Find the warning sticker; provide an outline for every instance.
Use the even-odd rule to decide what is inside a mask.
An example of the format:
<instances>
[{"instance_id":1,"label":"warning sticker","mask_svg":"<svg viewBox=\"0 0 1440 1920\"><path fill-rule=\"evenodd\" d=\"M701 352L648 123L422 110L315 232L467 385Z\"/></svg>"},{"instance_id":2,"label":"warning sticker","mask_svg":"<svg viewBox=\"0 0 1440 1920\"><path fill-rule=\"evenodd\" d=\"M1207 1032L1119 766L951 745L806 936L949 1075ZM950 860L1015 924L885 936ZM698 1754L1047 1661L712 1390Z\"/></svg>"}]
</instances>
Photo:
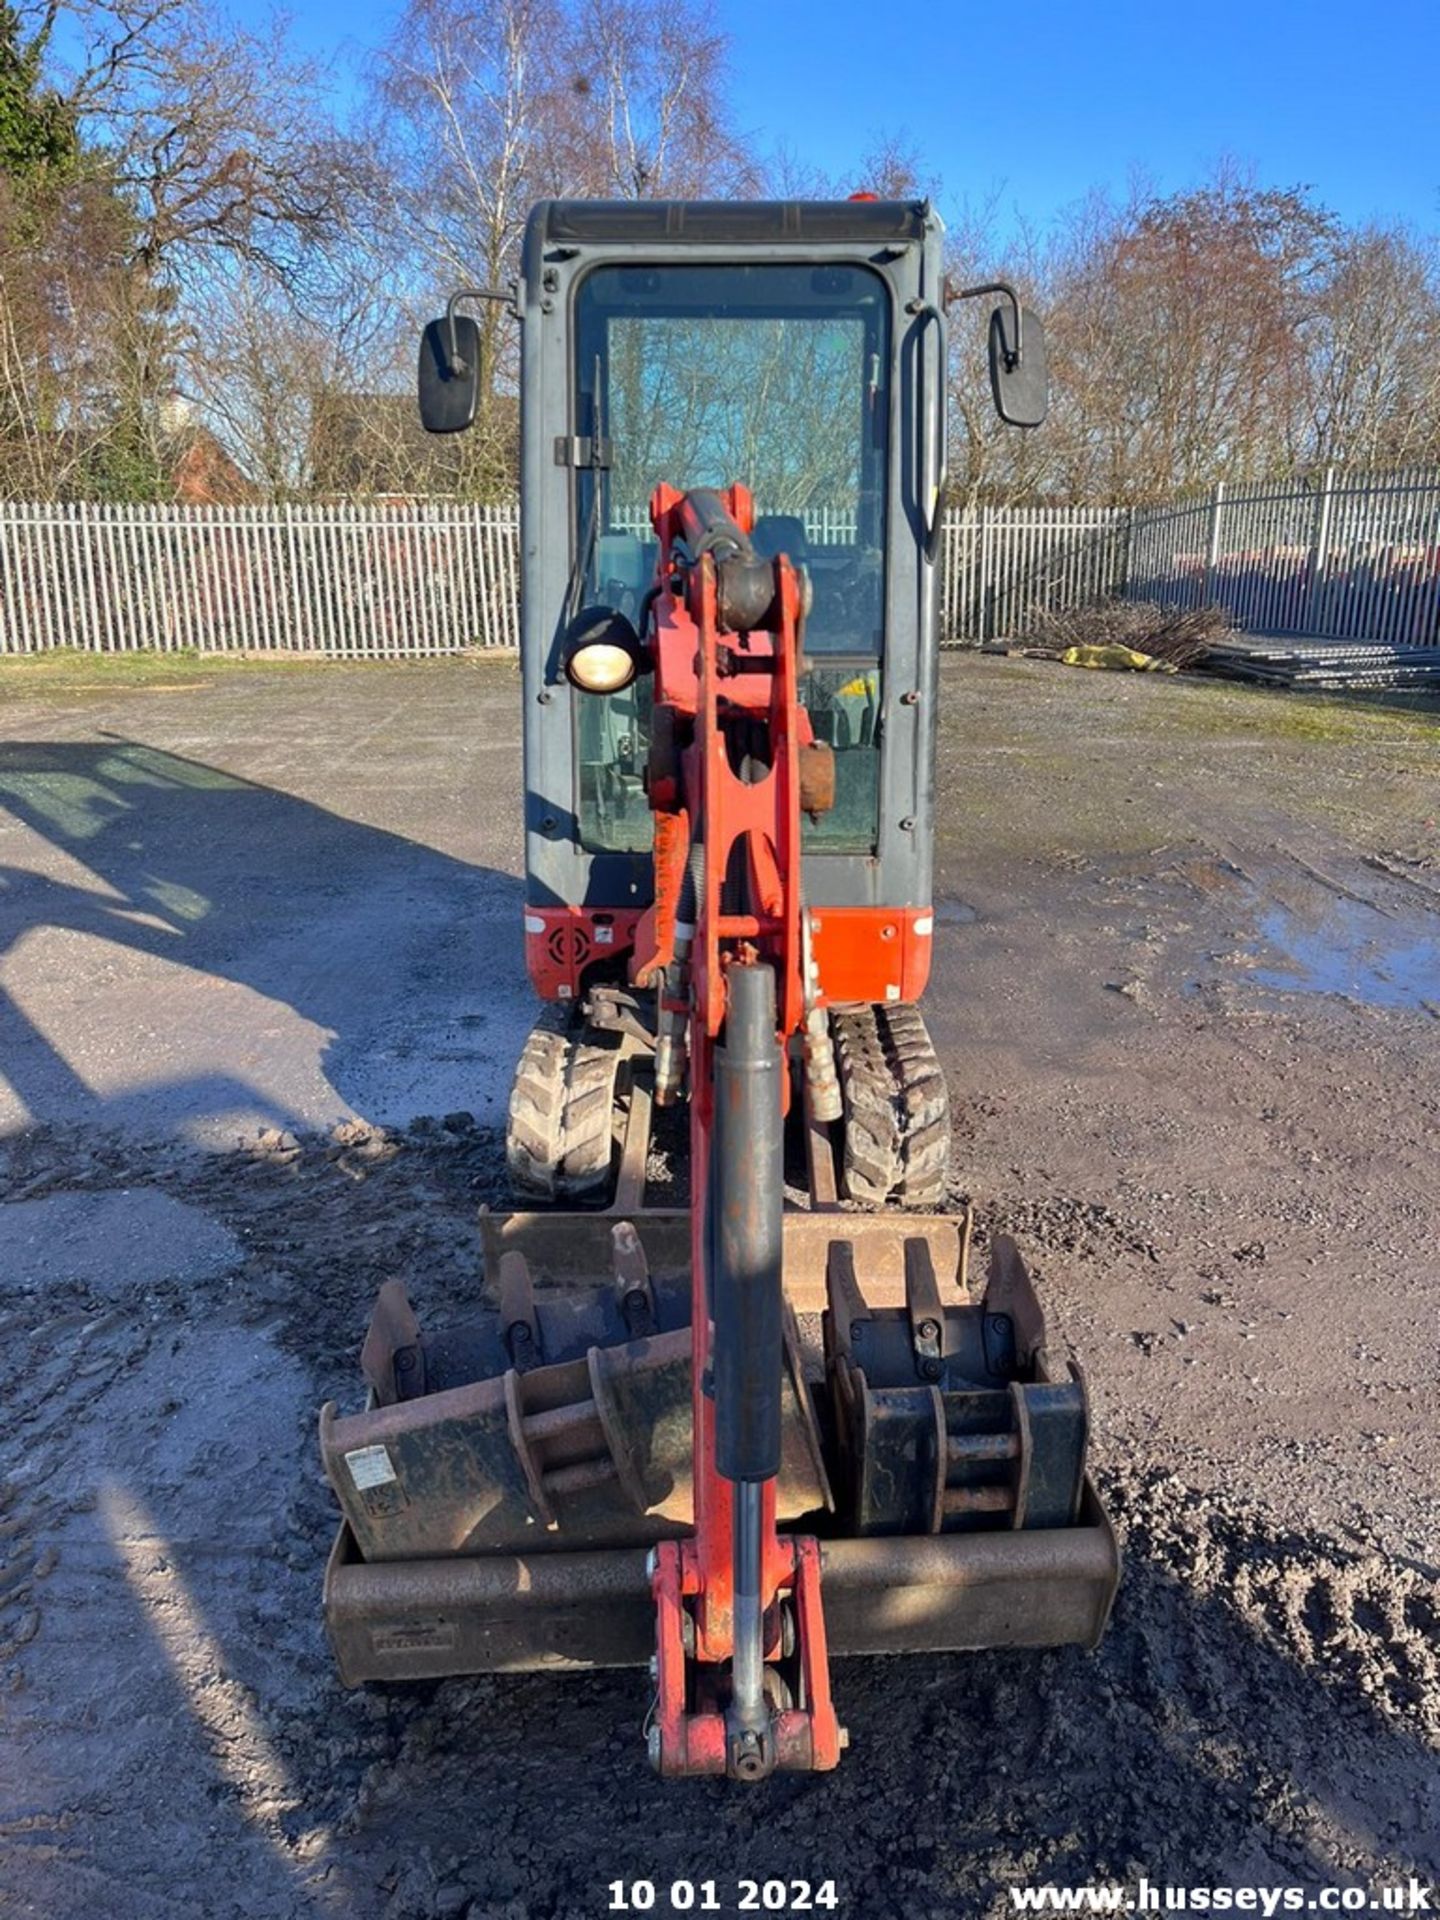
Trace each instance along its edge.
<instances>
[{"instance_id":1,"label":"warning sticker","mask_svg":"<svg viewBox=\"0 0 1440 1920\"><path fill-rule=\"evenodd\" d=\"M345 1458L354 1486L361 1492L394 1482L397 1476L386 1447L382 1445L372 1445L347 1452Z\"/></svg>"}]
</instances>

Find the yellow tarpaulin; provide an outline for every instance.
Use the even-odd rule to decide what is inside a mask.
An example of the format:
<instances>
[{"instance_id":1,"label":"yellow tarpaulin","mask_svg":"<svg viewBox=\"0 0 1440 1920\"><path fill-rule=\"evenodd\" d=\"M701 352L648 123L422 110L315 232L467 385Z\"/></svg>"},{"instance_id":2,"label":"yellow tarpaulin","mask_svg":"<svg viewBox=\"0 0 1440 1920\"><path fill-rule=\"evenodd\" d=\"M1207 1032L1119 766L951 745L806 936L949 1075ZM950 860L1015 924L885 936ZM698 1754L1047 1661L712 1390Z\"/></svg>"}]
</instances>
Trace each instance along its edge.
<instances>
[{"instance_id":1,"label":"yellow tarpaulin","mask_svg":"<svg viewBox=\"0 0 1440 1920\"><path fill-rule=\"evenodd\" d=\"M1061 663L1090 669L1174 672L1178 670L1173 664L1117 643L1079 645L1068 648L1061 656Z\"/></svg>"}]
</instances>

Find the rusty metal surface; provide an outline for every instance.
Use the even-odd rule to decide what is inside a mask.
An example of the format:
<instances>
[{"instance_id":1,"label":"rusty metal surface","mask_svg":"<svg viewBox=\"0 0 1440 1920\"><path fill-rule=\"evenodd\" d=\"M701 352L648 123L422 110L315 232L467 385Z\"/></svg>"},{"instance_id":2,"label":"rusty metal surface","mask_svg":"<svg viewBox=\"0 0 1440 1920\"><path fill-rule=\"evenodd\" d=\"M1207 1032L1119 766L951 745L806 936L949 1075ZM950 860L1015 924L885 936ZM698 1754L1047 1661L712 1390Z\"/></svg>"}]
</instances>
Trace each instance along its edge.
<instances>
[{"instance_id":1,"label":"rusty metal surface","mask_svg":"<svg viewBox=\"0 0 1440 1920\"><path fill-rule=\"evenodd\" d=\"M928 1244L936 1272L968 1291L967 1257L970 1229L969 1213L944 1216L900 1211L872 1214L840 1210L796 1211L783 1215L785 1295L795 1313L820 1313L826 1306L826 1260L830 1242L839 1237L852 1247L856 1273L867 1302L874 1307L905 1305L904 1245L917 1236ZM480 1226L484 1265L483 1295L488 1305L499 1306L496 1282L504 1252L522 1251L535 1291L591 1284L613 1269L612 1229L620 1217L615 1211L522 1211L500 1214L481 1209ZM643 1208L627 1216L635 1228L653 1280L689 1275L690 1221L688 1210Z\"/></svg>"},{"instance_id":2,"label":"rusty metal surface","mask_svg":"<svg viewBox=\"0 0 1440 1920\"><path fill-rule=\"evenodd\" d=\"M651 1132L653 1101L653 1077L649 1071L642 1072L631 1068L621 1150L612 1213L622 1217L632 1215L644 1208L647 1160Z\"/></svg>"},{"instance_id":3,"label":"rusty metal surface","mask_svg":"<svg viewBox=\"0 0 1440 1920\"><path fill-rule=\"evenodd\" d=\"M420 1330L402 1284L392 1279L381 1286L361 1354L361 1370L377 1401L382 1405L392 1403L398 1396L394 1373L394 1356L416 1342Z\"/></svg>"},{"instance_id":4,"label":"rusty metal surface","mask_svg":"<svg viewBox=\"0 0 1440 1920\"><path fill-rule=\"evenodd\" d=\"M1058 1529L832 1541L823 1544L824 1595L832 1650L852 1654L931 1651L972 1651L994 1647L1094 1646L1102 1637L1118 1583L1121 1559L1114 1531L1092 1485L1086 1481L1078 1524Z\"/></svg>"},{"instance_id":5,"label":"rusty metal surface","mask_svg":"<svg viewBox=\"0 0 1440 1920\"><path fill-rule=\"evenodd\" d=\"M326 1620L344 1681L407 1680L473 1672L644 1665L654 1649L654 1601L644 1562L648 1543L688 1536L691 1526L688 1333L672 1329L561 1362L337 1419L321 1416L327 1466L347 1514L326 1572ZM1060 1528L998 1530L822 1540L823 1604L829 1648L835 1656L1094 1643L1103 1632L1120 1572L1114 1533L1087 1479L1076 1525ZM837 1240L867 1309L907 1306L907 1241L911 1307L930 1301L932 1268L942 1290L969 1293L969 1215L861 1214L838 1208L783 1216L788 1361L781 1519L789 1523L832 1502L804 1379L793 1316L824 1307L826 1268ZM688 1279L692 1228L687 1211L481 1213L487 1305L501 1306L501 1273L524 1273L526 1298L561 1306L606 1276L631 1305ZM1022 1265L1003 1247L992 1275L1038 1377L1046 1376L1042 1321L1032 1312ZM403 1295L382 1301L367 1349L367 1371L383 1380L393 1373L395 1344L416 1337ZM346 1455L380 1445L398 1462L399 1492L375 1495L378 1515L346 1480ZM972 1436L955 1435L957 1448L984 1451ZM633 1157L626 1199L641 1190ZM632 1146L649 1130L637 1115Z\"/></svg>"},{"instance_id":6,"label":"rusty metal surface","mask_svg":"<svg viewBox=\"0 0 1440 1920\"><path fill-rule=\"evenodd\" d=\"M813 1206L818 1210L837 1210L840 1203L834 1151L828 1127L807 1112L805 1130L807 1170Z\"/></svg>"},{"instance_id":7,"label":"rusty metal surface","mask_svg":"<svg viewBox=\"0 0 1440 1920\"><path fill-rule=\"evenodd\" d=\"M350 1686L372 1680L404 1681L475 1672L644 1665L654 1648L654 1609L642 1549L366 1564L343 1523L326 1568L324 1613L342 1678ZM1096 1644L1104 1630L1119 1577L1119 1553L1112 1526L1088 1481L1077 1526L1059 1530L823 1542L823 1601L830 1652L836 1656Z\"/></svg>"},{"instance_id":8,"label":"rusty metal surface","mask_svg":"<svg viewBox=\"0 0 1440 1920\"><path fill-rule=\"evenodd\" d=\"M383 1561L649 1544L688 1531L693 1514L690 1332L683 1328L614 1346L590 1348L584 1357L495 1376L341 1417L328 1405L320 1417L320 1447L327 1474L365 1559ZM786 1332L778 1509L790 1521L830 1506L830 1495L809 1397L804 1387L794 1324ZM383 1331L413 1328L401 1292L383 1297L367 1344L378 1376L389 1374Z\"/></svg>"},{"instance_id":9,"label":"rusty metal surface","mask_svg":"<svg viewBox=\"0 0 1440 1920\"><path fill-rule=\"evenodd\" d=\"M859 1292L848 1245L838 1240L829 1249L826 1351L850 1530L861 1536L975 1530L999 1525L1044 1531L1068 1526L1076 1520L1083 1488L1089 1423L1084 1381L1073 1364L1051 1373L1043 1316L1028 1274L1012 1242L1000 1236L992 1248L989 1283L979 1303L960 1290L941 1289L926 1241L910 1239L905 1246L906 1306L874 1309Z\"/></svg>"},{"instance_id":10,"label":"rusty metal surface","mask_svg":"<svg viewBox=\"0 0 1440 1920\"><path fill-rule=\"evenodd\" d=\"M466 1673L645 1665L653 1649L654 1615L642 1548L546 1555L416 1560L389 1564L363 1563L348 1526L343 1521L326 1566L324 1616L342 1682L351 1686L374 1680L409 1681Z\"/></svg>"}]
</instances>

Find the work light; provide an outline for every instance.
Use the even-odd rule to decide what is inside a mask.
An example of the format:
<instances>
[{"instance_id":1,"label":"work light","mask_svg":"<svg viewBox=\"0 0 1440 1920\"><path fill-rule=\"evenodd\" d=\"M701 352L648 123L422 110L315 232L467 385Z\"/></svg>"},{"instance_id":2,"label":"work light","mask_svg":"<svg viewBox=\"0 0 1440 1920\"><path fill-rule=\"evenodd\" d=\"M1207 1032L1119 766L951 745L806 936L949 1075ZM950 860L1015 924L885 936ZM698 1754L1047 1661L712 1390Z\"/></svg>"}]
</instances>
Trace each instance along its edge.
<instances>
[{"instance_id":1,"label":"work light","mask_svg":"<svg viewBox=\"0 0 1440 1920\"><path fill-rule=\"evenodd\" d=\"M629 619L617 610L603 606L584 609L569 625L565 632L563 662L565 675L573 687L591 694L611 694L627 689L645 663L642 645Z\"/></svg>"}]
</instances>

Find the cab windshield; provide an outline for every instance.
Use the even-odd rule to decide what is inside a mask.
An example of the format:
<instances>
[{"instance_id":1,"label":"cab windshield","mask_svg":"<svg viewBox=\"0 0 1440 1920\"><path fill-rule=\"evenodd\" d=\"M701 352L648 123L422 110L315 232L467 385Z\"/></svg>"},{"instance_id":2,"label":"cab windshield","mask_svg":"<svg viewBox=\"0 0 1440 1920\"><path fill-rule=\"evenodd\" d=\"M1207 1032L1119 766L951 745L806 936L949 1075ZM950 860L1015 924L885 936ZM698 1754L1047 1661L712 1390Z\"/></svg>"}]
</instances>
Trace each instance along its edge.
<instances>
[{"instance_id":1,"label":"cab windshield","mask_svg":"<svg viewBox=\"0 0 1440 1920\"><path fill-rule=\"evenodd\" d=\"M837 749L837 807L806 831L811 850L868 851L876 832L889 400L889 303L884 281L867 268L846 264L598 266L579 284L575 314L575 429L583 443L575 477L575 551L588 556L583 598L635 614L653 573L657 553L646 506L661 481L680 489L745 484L755 502L754 545L766 557L782 552L808 568L814 589L804 646L812 669L802 690L818 733ZM578 702L581 833L591 847L639 850L650 845L649 809L637 784L648 720L644 680L623 695ZM582 463L597 441L608 445L608 465Z\"/></svg>"}]
</instances>

